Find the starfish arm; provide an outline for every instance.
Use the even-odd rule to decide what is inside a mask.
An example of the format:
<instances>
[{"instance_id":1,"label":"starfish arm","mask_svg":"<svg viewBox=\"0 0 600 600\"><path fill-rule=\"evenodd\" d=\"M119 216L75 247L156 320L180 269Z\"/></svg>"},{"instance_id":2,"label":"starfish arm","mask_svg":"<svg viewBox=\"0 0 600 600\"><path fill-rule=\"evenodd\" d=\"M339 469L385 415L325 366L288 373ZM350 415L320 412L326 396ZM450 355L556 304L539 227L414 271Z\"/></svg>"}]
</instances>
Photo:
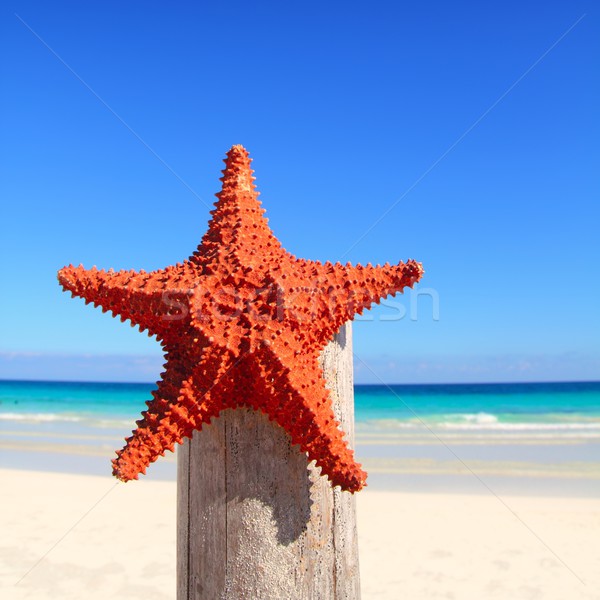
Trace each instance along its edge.
<instances>
[{"instance_id":1,"label":"starfish arm","mask_svg":"<svg viewBox=\"0 0 600 600\"><path fill-rule=\"evenodd\" d=\"M216 194L218 200L215 204L215 209L210 211L212 218L200 245L190 260L195 256L217 256L223 261L246 266L248 259L256 248L260 248L264 251L279 249L281 245L268 226L268 220L264 216L265 210L258 199L259 193L256 188L249 153L241 146L233 146L227 153L223 174L221 191Z\"/></svg>"},{"instance_id":2,"label":"starfish arm","mask_svg":"<svg viewBox=\"0 0 600 600\"><path fill-rule=\"evenodd\" d=\"M320 299L320 308L316 316L322 316L331 318L330 327L322 332L329 338L344 323L350 320L387 296L401 292L407 287L411 287L421 278L424 271L421 264L413 260L409 260L405 263L401 262L396 265L373 266L331 264L324 264L309 262L309 272L313 272L313 277Z\"/></svg>"},{"instance_id":3,"label":"starfish arm","mask_svg":"<svg viewBox=\"0 0 600 600\"><path fill-rule=\"evenodd\" d=\"M265 412L289 433L293 444L297 444L321 469L323 475L327 475L333 485L339 485L344 490L355 492L364 487L367 475L355 460L353 451L350 447L333 412L330 392L326 389L321 368L315 360L308 357L295 363L293 368L285 368L280 358L267 351L267 355L262 363L271 371L265 373L264 385L265 389L264 399L257 408Z\"/></svg>"},{"instance_id":4,"label":"starfish arm","mask_svg":"<svg viewBox=\"0 0 600 600\"><path fill-rule=\"evenodd\" d=\"M147 402L148 408L142 412L142 418L136 422L138 426L126 440L126 446L117 452L117 458L113 460L113 475L124 482L137 478L140 473L144 474L148 466L164 454L166 450L172 451L176 443L181 443L185 437L191 437L194 430L200 430L204 424L210 423L212 417L217 416L224 407L220 401L215 382L225 370L226 357L215 360L214 353L207 352L189 375L186 365L189 361L176 356L172 352L165 366L166 370L153 395L153 399Z\"/></svg>"},{"instance_id":5,"label":"starfish arm","mask_svg":"<svg viewBox=\"0 0 600 600\"><path fill-rule=\"evenodd\" d=\"M133 327L138 325L141 331L148 330L149 335L155 335L160 339L169 339L187 319L188 311L187 292L183 286L167 289L165 281L171 269L149 273L122 270L117 272L101 270L94 268L88 270L80 266L75 268L71 265L58 271L58 279L64 291L70 291L72 295L83 298L86 302L102 307L103 312L111 311L114 316L120 315L121 321L130 320Z\"/></svg>"}]
</instances>

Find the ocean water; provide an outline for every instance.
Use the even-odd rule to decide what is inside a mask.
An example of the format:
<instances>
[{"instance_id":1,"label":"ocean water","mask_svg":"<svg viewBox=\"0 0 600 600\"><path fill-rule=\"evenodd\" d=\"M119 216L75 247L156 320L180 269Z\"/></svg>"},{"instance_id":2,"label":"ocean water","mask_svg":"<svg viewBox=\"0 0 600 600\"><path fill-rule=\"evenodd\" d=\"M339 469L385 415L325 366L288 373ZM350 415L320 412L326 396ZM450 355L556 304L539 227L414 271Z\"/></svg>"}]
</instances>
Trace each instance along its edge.
<instances>
[{"instance_id":1,"label":"ocean water","mask_svg":"<svg viewBox=\"0 0 600 600\"><path fill-rule=\"evenodd\" d=\"M455 431L538 432L600 434L600 382L564 383L415 385L355 385L355 420L358 433L428 430ZM100 428L115 428L134 425L151 394L154 384L50 382L32 381L0 381L0 428L11 423L68 423Z\"/></svg>"}]
</instances>

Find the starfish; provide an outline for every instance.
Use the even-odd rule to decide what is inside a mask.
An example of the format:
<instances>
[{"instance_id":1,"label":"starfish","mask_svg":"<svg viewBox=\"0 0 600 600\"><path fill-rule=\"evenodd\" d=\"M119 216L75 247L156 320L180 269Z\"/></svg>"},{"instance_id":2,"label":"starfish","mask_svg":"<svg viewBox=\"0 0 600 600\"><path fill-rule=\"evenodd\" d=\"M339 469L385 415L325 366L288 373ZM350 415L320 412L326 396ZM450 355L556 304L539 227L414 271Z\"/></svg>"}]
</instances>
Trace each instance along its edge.
<instances>
[{"instance_id":1,"label":"starfish","mask_svg":"<svg viewBox=\"0 0 600 600\"><path fill-rule=\"evenodd\" d=\"M255 188L248 152L239 144L228 151L221 187L208 229L196 251L181 263L151 272L101 270L69 266L57 272L62 289L122 318L159 339L165 353L165 369L134 431L113 461L113 475L124 481L135 479L157 458L227 409L246 405L264 413L288 432L293 443L321 468L321 473L345 490L356 492L365 485L366 474L356 462L334 413L318 357L342 325L387 296L412 286L424 273L421 264L412 260L392 266L364 266L297 259L283 248L270 229Z\"/></svg>"}]
</instances>

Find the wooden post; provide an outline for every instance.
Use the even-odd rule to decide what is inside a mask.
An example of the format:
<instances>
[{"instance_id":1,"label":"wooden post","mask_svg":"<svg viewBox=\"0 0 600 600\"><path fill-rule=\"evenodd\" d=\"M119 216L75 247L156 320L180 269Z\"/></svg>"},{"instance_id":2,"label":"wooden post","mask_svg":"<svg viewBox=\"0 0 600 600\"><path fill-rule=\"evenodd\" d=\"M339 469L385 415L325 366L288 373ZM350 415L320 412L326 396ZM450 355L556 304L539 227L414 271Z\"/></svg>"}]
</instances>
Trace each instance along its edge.
<instances>
[{"instance_id":1,"label":"wooden post","mask_svg":"<svg viewBox=\"0 0 600 600\"><path fill-rule=\"evenodd\" d=\"M181 446L178 453L178 517L177 600L359 600L360 594L357 537L354 495L331 486L297 446L291 446L288 434L263 414L249 409L225 410L219 418ZM354 429L351 324L347 323L323 351L322 358L327 384L331 392L335 413L353 446Z\"/></svg>"}]
</instances>

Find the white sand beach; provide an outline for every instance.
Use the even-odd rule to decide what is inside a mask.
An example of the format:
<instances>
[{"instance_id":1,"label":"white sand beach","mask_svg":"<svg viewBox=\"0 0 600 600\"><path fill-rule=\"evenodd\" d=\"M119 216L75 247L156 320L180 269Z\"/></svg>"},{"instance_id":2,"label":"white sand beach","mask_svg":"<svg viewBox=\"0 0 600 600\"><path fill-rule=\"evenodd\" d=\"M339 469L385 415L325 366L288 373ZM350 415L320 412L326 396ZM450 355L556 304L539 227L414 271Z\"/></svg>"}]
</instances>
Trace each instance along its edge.
<instances>
[{"instance_id":1,"label":"white sand beach","mask_svg":"<svg viewBox=\"0 0 600 600\"><path fill-rule=\"evenodd\" d=\"M410 493L367 489L358 494L359 530L362 594L364 599L468 599L497 598L501 599L588 600L600 598L600 502L593 498L512 496L497 497L491 494ZM26 598L39 599L170 599L175 597L175 533L176 485L174 481L144 481L122 484L109 477L1 469L2 488L0 522L0 597L6 600Z\"/></svg>"}]
</instances>

